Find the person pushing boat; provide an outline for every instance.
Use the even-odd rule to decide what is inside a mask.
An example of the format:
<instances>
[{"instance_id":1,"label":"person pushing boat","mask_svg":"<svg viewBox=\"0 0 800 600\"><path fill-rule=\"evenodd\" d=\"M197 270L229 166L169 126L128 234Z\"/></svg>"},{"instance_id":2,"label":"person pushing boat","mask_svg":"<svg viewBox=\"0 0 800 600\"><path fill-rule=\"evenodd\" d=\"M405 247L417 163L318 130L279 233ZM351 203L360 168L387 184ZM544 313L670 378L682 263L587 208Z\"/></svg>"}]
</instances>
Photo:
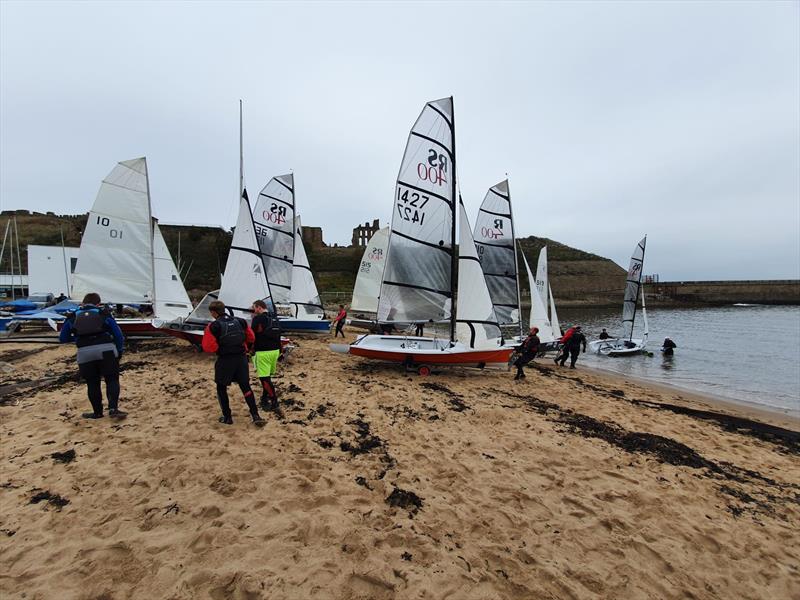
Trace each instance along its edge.
<instances>
[{"instance_id":1,"label":"person pushing boat","mask_svg":"<svg viewBox=\"0 0 800 600\"><path fill-rule=\"evenodd\" d=\"M92 407L92 412L82 414L83 418L98 419L103 417L103 399L101 387L101 379L105 380L109 416L117 419L126 417L127 413L119 410L118 403L120 394L119 371L119 360L123 353L124 339L122 332L108 310L100 307L101 299L98 293L87 293L77 311L68 315L59 336L59 342L64 343L75 341L77 348L77 361L80 375L86 380L88 397Z\"/></svg>"},{"instance_id":2,"label":"person pushing boat","mask_svg":"<svg viewBox=\"0 0 800 600\"><path fill-rule=\"evenodd\" d=\"M214 320L206 327L202 341L202 347L205 352L218 354L215 366L215 380L218 399L222 413L218 422L229 425L233 423L227 388L233 381L238 384L243 394L253 422L256 426L261 427L266 423L259 413L249 381L249 368L246 354L248 347L252 346L255 340L253 331L244 319L225 314L225 304L217 299L209 304L209 311Z\"/></svg>"},{"instance_id":3,"label":"person pushing boat","mask_svg":"<svg viewBox=\"0 0 800 600\"><path fill-rule=\"evenodd\" d=\"M534 359L538 355L540 344L540 340L538 336L539 328L533 327L526 338L517 349L520 355L513 364L518 370L513 380L518 380L526 377L522 368Z\"/></svg>"},{"instance_id":4,"label":"person pushing boat","mask_svg":"<svg viewBox=\"0 0 800 600\"><path fill-rule=\"evenodd\" d=\"M276 373L281 345L281 337L280 328L277 318L268 312L266 303L260 299L253 302L252 309L255 315L252 321L252 329L255 337L254 346L253 363L258 377L262 385L262 394L260 402L260 408L265 411L270 410L278 414L279 410L277 392L270 377Z\"/></svg>"}]
</instances>

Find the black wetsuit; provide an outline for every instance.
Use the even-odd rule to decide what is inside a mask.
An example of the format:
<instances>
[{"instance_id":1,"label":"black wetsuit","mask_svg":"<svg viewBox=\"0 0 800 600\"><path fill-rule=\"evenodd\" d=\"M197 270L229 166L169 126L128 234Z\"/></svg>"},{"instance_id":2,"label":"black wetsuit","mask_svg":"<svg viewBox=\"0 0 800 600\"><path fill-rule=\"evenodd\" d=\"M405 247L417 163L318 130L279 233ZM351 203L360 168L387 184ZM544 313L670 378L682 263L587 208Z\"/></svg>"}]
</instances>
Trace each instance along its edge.
<instances>
[{"instance_id":1,"label":"black wetsuit","mask_svg":"<svg viewBox=\"0 0 800 600\"><path fill-rule=\"evenodd\" d=\"M531 334L526 338L518 349L522 353L513 364L517 367L517 372L514 380L526 377L523 370L523 367L534 359L538 353L540 344L540 340L537 335Z\"/></svg>"},{"instance_id":2,"label":"black wetsuit","mask_svg":"<svg viewBox=\"0 0 800 600\"><path fill-rule=\"evenodd\" d=\"M243 319L226 316L211 323L209 327L210 332L217 340L219 347L217 351L218 358L215 364L215 379L218 398L223 417L228 421L232 418L227 388L233 381L239 385L252 417L255 419L258 414L253 392L249 382L249 367L245 347L247 324Z\"/></svg>"},{"instance_id":3,"label":"black wetsuit","mask_svg":"<svg viewBox=\"0 0 800 600\"><path fill-rule=\"evenodd\" d=\"M575 368L582 345L584 353L586 350L586 337L582 332L576 331L568 340L565 345L560 358L560 365L563 366L569 356L571 363L569 368Z\"/></svg>"},{"instance_id":4,"label":"black wetsuit","mask_svg":"<svg viewBox=\"0 0 800 600\"><path fill-rule=\"evenodd\" d=\"M276 317L272 316L265 312L255 315L252 321L252 328L255 334L254 351L272 351L281 349L281 339L280 328ZM278 408L278 402L276 390L270 376L258 378L262 385L262 395L260 401L261 408L265 410L272 410L277 412Z\"/></svg>"},{"instance_id":5,"label":"black wetsuit","mask_svg":"<svg viewBox=\"0 0 800 600\"><path fill-rule=\"evenodd\" d=\"M674 353L674 349L678 346L670 339L665 339L662 347L663 349L663 354L667 356L672 356Z\"/></svg>"}]
</instances>

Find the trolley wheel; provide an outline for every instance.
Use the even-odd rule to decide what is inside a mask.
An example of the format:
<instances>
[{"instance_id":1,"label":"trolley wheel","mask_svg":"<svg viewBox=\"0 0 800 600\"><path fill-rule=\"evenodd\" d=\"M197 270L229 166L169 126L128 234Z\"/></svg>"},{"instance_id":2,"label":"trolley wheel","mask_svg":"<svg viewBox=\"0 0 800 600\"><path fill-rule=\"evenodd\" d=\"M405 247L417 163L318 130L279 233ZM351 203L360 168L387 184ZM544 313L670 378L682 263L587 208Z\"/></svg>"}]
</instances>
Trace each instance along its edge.
<instances>
[{"instance_id":1,"label":"trolley wheel","mask_svg":"<svg viewBox=\"0 0 800 600\"><path fill-rule=\"evenodd\" d=\"M426 377L430 375L431 371L430 367L429 367L425 365L422 365L418 367L417 372L419 376Z\"/></svg>"}]
</instances>

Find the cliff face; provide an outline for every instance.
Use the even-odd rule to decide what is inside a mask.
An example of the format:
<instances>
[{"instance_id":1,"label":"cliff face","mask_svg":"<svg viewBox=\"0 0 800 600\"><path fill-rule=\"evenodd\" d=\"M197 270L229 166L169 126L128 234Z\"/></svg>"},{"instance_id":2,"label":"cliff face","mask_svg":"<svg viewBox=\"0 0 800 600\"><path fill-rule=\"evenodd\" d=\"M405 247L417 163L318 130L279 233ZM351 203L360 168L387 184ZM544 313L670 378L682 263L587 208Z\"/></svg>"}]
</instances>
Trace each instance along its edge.
<instances>
[{"instance_id":1,"label":"cliff face","mask_svg":"<svg viewBox=\"0 0 800 600\"><path fill-rule=\"evenodd\" d=\"M554 295L559 302L582 304L619 304L624 283L625 270L609 260L544 238L528 237L519 241L534 272L540 248L548 246L550 280ZM161 225L161 231L177 265L179 253L186 286L193 298L200 298L205 292L220 287L219 273L224 270L232 234L220 228L193 226ZM359 247L327 247L315 244L307 248L310 264L324 300L348 302L364 249ZM26 249L28 244L61 245L61 231L64 231L64 245L78 247L88 215L63 215L32 213L25 211L5 211L0 216L0 229L4 231L8 218L16 217L20 238L20 248L23 266L27 266ZM523 303L528 302L528 284L520 258Z\"/></svg>"}]
</instances>

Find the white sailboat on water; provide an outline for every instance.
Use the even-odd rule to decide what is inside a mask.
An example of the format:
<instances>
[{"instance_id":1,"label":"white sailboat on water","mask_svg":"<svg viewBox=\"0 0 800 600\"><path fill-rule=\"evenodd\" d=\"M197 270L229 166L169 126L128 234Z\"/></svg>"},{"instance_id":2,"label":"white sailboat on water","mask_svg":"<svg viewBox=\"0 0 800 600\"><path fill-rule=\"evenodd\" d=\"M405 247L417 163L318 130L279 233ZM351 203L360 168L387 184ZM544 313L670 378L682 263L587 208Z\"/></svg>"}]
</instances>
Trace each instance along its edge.
<instances>
[{"instance_id":1,"label":"white sailboat on water","mask_svg":"<svg viewBox=\"0 0 800 600\"><path fill-rule=\"evenodd\" d=\"M430 372L430 365L496 366L506 365L513 348L503 346L501 331L483 274L466 212L459 200L460 237L458 257L455 250L456 242L456 158L453 97L427 102L410 132L396 184L388 248L377 307L378 321L382 323L425 323L449 320L450 329L448 338L408 336L363 335L348 347L350 353L362 357L413 365L421 375ZM458 259L458 281L453 277ZM457 293L457 306L452 306Z\"/></svg>"},{"instance_id":2,"label":"white sailboat on water","mask_svg":"<svg viewBox=\"0 0 800 600\"><path fill-rule=\"evenodd\" d=\"M150 305L153 309L153 318L117 319L121 329L127 333L153 333L156 329L152 320L181 318L189 314L192 306L157 223L152 216L148 174L146 157L119 162L103 180L92 208L82 238L72 284L71 297L79 302L87 293L96 291L107 304Z\"/></svg>"},{"instance_id":3,"label":"white sailboat on water","mask_svg":"<svg viewBox=\"0 0 800 600\"><path fill-rule=\"evenodd\" d=\"M296 215L294 175L290 173L272 178L261 191L253 209L253 216L259 248L282 328L286 331L327 332L330 328L330 322L326 320L302 241L302 230L298 233L299 221ZM291 314L281 314L284 309Z\"/></svg>"},{"instance_id":4,"label":"white sailboat on water","mask_svg":"<svg viewBox=\"0 0 800 600\"><path fill-rule=\"evenodd\" d=\"M596 353L607 356L626 356L640 353L645 350L649 332L645 302L644 291L642 284L643 265L646 242L646 235L637 245L631 258L627 275L622 317L623 333L622 337L591 341L588 346ZM644 326L643 337L639 339L633 339L638 300L641 293L643 328Z\"/></svg>"},{"instance_id":5,"label":"white sailboat on water","mask_svg":"<svg viewBox=\"0 0 800 600\"><path fill-rule=\"evenodd\" d=\"M537 267L536 277L532 273L526 257L523 252L523 259L530 286L531 304L531 309L529 321L529 327L539 327L538 335L543 345L542 351L556 350L557 344L562 337L558 318L549 280L548 269L547 249L545 245L540 252Z\"/></svg>"}]
</instances>

